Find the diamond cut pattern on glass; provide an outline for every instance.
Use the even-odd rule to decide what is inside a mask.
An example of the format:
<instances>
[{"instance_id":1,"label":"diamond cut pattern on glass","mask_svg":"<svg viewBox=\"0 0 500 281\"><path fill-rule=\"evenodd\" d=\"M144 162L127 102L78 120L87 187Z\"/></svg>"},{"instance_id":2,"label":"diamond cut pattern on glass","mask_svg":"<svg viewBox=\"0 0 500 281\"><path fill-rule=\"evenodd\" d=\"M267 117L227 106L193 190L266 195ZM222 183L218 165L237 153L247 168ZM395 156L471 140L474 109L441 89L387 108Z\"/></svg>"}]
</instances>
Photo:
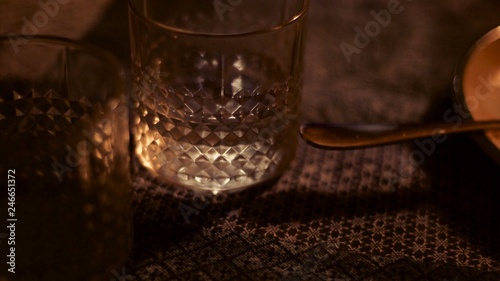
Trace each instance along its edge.
<instances>
[{"instance_id":1,"label":"diamond cut pattern on glass","mask_svg":"<svg viewBox=\"0 0 500 281\"><path fill-rule=\"evenodd\" d=\"M141 162L162 177L175 183L212 190L232 189L257 183L279 172L293 158L290 148L295 149L298 127L296 116L299 97L298 90L298 83L291 84L287 81L298 81L299 79L276 77L279 72L270 62L264 67L266 61L260 60L259 64L244 61L244 56L239 56L221 61L219 56L211 54L191 54L183 58L171 58L165 65L177 65L178 75L170 81L163 81L154 87L150 86L137 87L136 96L138 106L131 113L140 121L132 129L136 145L136 154ZM194 59L196 70L184 69ZM164 142L159 142L151 136L160 134ZM222 80L220 76L224 68L227 74ZM149 151L147 147L155 146L155 153ZM282 82L266 83L267 79ZM204 71L208 71L197 76L193 75ZM274 124L283 124L279 128Z\"/></svg>"},{"instance_id":2,"label":"diamond cut pattern on glass","mask_svg":"<svg viewBox=\"0 0 500 281\"><path fill-rule=\"evenodd\" d=\"M42 93L34 89L32 89L26 93L21 93L13 91L0 99L0 124L2 135L6 135L25 132L48 131L58 132L65 131L72 127L74 123L83 117L89 112L92 105L88 99L84 97L79 100L69 100L60 96L60 95L52 89Z\"/></svg>"}]
</instances>

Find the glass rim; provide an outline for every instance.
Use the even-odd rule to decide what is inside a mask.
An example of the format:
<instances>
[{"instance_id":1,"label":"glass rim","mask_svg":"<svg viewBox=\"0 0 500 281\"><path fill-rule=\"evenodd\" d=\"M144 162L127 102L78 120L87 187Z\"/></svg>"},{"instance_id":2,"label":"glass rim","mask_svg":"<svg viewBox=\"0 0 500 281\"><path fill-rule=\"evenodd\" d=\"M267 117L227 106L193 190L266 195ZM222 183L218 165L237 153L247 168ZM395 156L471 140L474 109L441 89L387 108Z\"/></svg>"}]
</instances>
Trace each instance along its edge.
<instances>
[{"instance_id":1,"label":"glass rim","mask_svg":"<svg viewBox=\"0 0 500 281\"><path fill-rule=\"evenodd\" d=\"M264 29L260 29L253 31L238 33L223 34L219 33L212 33L198 32L185 29L162 24L147 17L142 13L138 10L135 4L136 0L128 0L129 10L138 18L145 23L164 29L171 32L188 36L194 36L205 37L218 38L239 37L257 35L269 33L280 30L287 26L291 25L303 19L307 14L308 8L309 10L310 0L301 0L303 4L301 9L296 13L288 20L281 24L272 26Z\"/></svg>"},{"instance_id":2,"label":"glass rim","mask_svg":"<svg viewBox=\"0 0 500 281\"><path fill-rule=\"evenodd\" d=\"M88 50L90 53L95 54L105 59L107 64L109 62L113 64L113 68L119 73L125 73L125 69L115 56L108 51L102 48L92 44L82 41L78 41L71 39L62 37L46 35L36 35L31 37L24 39L28 41L24 43L20 43L20 45L37 45L56 46L60 47L73 48L83 50ZM0 44L3 45L13 44L12 39L16 40L16 37L10 36L0 35Z\"/></svg>"}]
</instances>

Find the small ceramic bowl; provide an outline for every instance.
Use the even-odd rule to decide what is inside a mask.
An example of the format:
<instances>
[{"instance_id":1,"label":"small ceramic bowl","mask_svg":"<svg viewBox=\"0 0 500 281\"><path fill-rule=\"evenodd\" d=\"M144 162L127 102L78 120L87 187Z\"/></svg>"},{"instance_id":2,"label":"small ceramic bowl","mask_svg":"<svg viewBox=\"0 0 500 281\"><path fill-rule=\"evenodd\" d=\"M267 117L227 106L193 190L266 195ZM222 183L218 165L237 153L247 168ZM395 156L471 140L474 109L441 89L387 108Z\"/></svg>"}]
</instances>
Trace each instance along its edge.
<instances>
[{"instance_id":1,"label":"small ceramic bowl","mask_svg":"<svg viewBox=\"0 0 500 281\"><path fill-rule=\"evenodd\" d=\"M459 126L461 119L472 119L476 121L496 120L500 119L500 25L481 37L468 51L458 66L454 81L454 86L456 102L454 106L454 110L457 115L455 120ZM488 131L474 137L480 146L495 160L500 164L500 131Z\"/></svg>"}]
</instances>

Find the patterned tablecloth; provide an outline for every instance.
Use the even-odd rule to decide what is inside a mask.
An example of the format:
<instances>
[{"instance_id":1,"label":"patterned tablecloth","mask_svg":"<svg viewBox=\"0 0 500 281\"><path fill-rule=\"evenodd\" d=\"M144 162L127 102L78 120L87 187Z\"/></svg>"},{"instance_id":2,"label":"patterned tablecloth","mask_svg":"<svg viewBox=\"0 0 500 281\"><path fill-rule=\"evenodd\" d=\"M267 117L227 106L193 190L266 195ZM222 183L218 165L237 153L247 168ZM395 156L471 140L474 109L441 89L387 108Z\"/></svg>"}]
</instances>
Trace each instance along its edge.
<instances>
[{"instance_id":1,"label":"patterned tablecloth","mask_svg":"<svg viewBox=\"0 0 500 281\"><path fill-rule=\"evenodd\" d=\"M499 205L500 167L485 154L468 135L449 136L444 142L413 142L349 151L320 151L301 142L293 164L280 180L272 185L226 196L202 197L184 189L159 183L140 170L134 179L135 236L133 253L125 268L115 270L116 280L437 280L500 280L500 209ZM304 121L328 122L408 122L443 121L444 114L454 109L451 97L454 68L465 51L477 37L500 23L500 3L496 0L433 1L421 0L312 0L308 28L305 80L302 105ZM84 20L91 28L80 28L80 34L70 33L108 49L129 64L126 1L89 1L100 5L87 4L89 10L102 8L102 12L86 12L81 7L69 21L91 14L101 20ZM58 34L58 29L43 29L44 33ZM369 35L357 36L360 30Z\"/></svg>"}]
</instances>

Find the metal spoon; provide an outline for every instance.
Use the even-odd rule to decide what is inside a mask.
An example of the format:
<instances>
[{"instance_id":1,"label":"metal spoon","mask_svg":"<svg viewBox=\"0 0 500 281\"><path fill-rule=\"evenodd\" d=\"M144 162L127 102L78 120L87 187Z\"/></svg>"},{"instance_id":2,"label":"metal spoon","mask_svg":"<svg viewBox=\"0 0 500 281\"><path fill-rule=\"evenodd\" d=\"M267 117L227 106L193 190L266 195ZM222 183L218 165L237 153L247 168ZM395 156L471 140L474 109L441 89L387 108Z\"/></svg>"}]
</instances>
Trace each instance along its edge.
<instances>
[{"instance_id":1,"label":"metal spoon","mask_svg":"<svg viewBox=\"0 0 500 281\"><path fill-rule=\"evenodd\" d=\"M437 139L442 135L469 132L500 129L500 119L493 121L464 121L460 123L444 123L414 124L406 125L384 124L323 124L311 123L303 124L300 129L300 135L306 142L313 146L323 149L330 149L345 150L369 147L422 138L431 137Z\"/></svg>"}]
</instances>

